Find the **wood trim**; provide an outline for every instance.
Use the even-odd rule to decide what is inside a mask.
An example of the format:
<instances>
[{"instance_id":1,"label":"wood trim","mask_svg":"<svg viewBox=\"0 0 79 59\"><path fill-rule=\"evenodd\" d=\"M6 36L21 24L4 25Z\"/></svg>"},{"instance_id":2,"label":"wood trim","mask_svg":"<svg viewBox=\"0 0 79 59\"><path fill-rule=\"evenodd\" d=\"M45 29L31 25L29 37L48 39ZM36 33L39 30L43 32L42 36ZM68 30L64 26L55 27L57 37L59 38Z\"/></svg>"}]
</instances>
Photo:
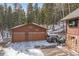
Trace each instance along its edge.
<instances>
[{"instance_id":1,"label":"wood trim","mask_svg":"<svg viewBox=\"0 0 79 59\"><path fill-rule=\"evenodd\" d=\"M67 42L68 38L67 40L67 21L65 21L66 23L66 31L65 35L66 41L65 40L66 47L68 45Z\"/></svg>"},{"instance_id":2,"label":"wood trim","mask_svg":"<svg viewBox=\"0 0 79 59\"><path fill-rule=\"evenodd\" d=\"M78 19L78 36L79 34L79 17Z\"/></svg>"}]
</instances>

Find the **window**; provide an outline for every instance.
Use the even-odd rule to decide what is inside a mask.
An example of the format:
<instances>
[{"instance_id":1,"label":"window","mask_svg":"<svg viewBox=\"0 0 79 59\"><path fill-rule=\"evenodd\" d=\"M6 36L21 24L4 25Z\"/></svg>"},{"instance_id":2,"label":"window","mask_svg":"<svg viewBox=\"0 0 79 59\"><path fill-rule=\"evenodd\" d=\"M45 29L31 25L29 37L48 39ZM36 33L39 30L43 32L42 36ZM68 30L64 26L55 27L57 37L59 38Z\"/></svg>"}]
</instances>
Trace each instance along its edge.
<instances>
[{"instance_id":1,"label":"window","mask_svg":"<svg viewBox=\"0 0 79 59\"><path fill-rule=\"evenodd\" d=\"M69 27L77 27L78 25L78 19L71 19L73 20L69 20Z\"/></svg>"}]
</instances>

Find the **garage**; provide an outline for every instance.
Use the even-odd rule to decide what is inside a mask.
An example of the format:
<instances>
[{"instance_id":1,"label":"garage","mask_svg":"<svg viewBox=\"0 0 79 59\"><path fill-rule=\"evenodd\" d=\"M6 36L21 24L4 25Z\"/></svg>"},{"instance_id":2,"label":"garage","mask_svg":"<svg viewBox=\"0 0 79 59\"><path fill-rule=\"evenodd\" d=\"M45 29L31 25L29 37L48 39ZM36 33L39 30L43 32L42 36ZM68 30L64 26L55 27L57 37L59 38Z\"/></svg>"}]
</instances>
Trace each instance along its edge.
<instances>
[{"instance_id":1,"label":"garage","mask_svg":"<svg viewBox=\"0 0 79 59\"><path fill-rule=\"evenodd\" d=\"M11 27L12 33L12 42L16 42L27 41L31 41L44 40L47 38L47 32L46 31L47 29L37 24L33 23L29 24L24 24L16 26L12 28Z\"/></svg>"}]
</instances>

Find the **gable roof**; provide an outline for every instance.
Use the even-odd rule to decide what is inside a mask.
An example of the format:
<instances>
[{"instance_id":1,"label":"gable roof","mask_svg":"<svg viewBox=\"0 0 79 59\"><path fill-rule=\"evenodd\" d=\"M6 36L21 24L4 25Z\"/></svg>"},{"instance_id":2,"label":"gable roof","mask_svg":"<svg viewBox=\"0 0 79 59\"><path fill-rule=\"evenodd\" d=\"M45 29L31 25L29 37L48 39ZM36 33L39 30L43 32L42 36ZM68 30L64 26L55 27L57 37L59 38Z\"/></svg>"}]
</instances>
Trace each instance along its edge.
<instances>
[{"instance_id":1,"label":"gable roof","mask_svg":"<svg viewBox=\"0 0 79 59\"><path fill-rule=\"evenodd\" d=\"M28 24L23 24L16 26L11 28L11 29L15 29L26 25L30 25ZM46 29L46 28L35 23L30 23L33 25L37 26L41 28Z\"/></svg>"},{"instance_id":2,"label":"gable roof","mask_svg":"<svg viewBox=\"0 0 79 59\"><path fill-rule=\"evenodd\" d=\"M68 15L62 19L61 20L61 21L70 19L79 17L79 8L77 9L76 10L72 12Z\"/></svg>"}]
</instances>

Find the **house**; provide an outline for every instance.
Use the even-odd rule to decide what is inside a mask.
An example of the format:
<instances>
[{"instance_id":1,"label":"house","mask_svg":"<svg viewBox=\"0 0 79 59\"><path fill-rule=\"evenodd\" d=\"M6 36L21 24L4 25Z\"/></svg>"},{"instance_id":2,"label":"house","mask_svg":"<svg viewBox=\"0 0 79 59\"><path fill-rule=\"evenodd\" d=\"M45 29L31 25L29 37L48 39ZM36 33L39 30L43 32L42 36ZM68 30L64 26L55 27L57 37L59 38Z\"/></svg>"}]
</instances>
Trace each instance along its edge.
<instances>
[{"instance_id":1,"label":"house","mask_svg":"<svg viewBox=\"0 0 79 59\"><path fill-rule=\"evenodd\" d=\"M33 23L29 23L31 24L24 24L16 26L12 28L11 27L12 33L12 42L16 42L25 41L33 41L40 40L44 40L48 37L47 36L46 28L43 27L38 25L39 24Z\"/></svg>"},{"instance_id":2,"label":"house","mask_svg":"<svg viewBox=\"0 0 79 59\"><path fill-rule=\"evenodd\" d=\"M66 35L66 44L68 48L73 50L77 52L79 52L79 8L77 9L62 19L60 20L62 21L66 21L66 32L67 30Z\"/></svg>"}]
</instances>

